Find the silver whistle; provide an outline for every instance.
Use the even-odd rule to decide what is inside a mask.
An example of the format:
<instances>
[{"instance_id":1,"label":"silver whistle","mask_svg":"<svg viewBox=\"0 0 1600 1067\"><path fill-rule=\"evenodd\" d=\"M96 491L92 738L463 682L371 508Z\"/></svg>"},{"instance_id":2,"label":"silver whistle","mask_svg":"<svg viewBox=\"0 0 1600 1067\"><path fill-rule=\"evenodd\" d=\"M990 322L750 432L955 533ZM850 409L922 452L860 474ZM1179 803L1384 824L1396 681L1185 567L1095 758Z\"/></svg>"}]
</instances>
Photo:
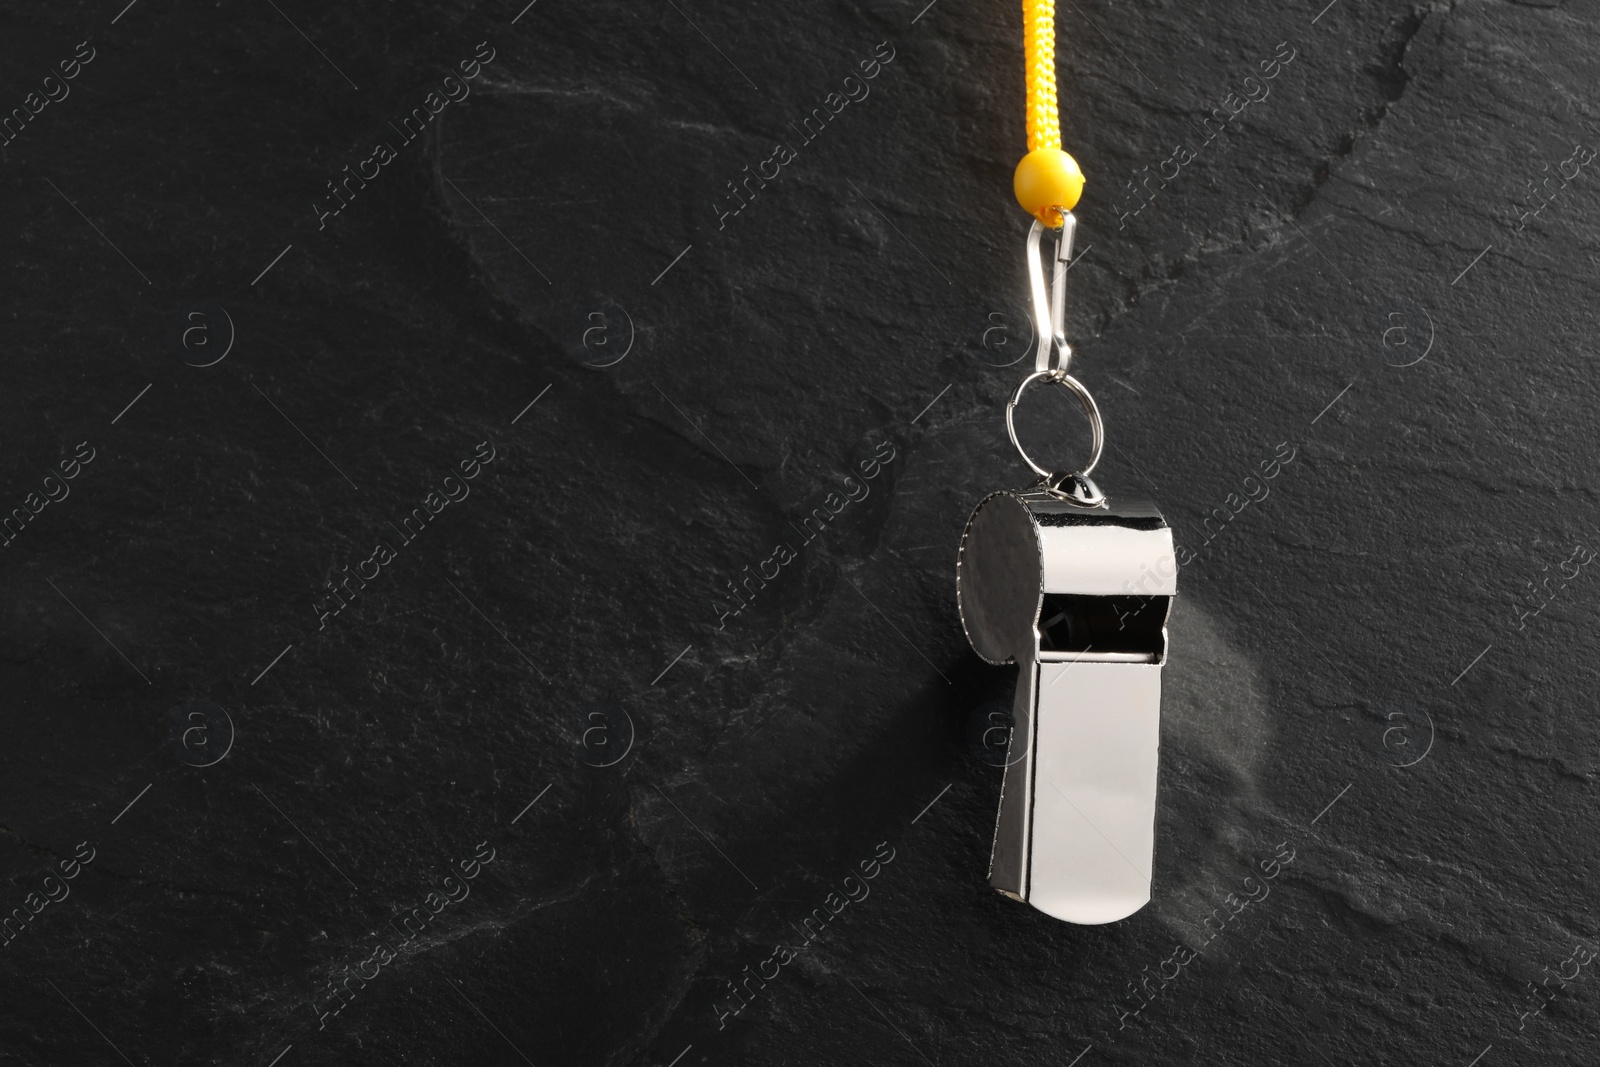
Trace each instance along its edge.
<instances>
[{"instance_id":1,"label":"silver whistle","mask_svg":"<svg viewBox=\"0 0 1600 1067\"><path fill-rule=\"evenodd\" d=\"M1074 491L1062 491L1060 479L1049 479L1035 490L994 492L977 505L965 529L959 555L957 590L962 623L974 651L991 664L1019 664L1014 713L989 876L991 886L1058 919L1080 924L1101 924L1128 917L1151 899L1160 729L1160 670L1166 654L1165 627L1177 574L1172 534L1158 511L1148 503L1103 498L1084 474L1067 478Z\"/></svg>"},{"instance_id":2,"label":"silver whistle","mask_svg":"<svg viewBox=\"0 0 1600 1067\"><path fill-rule=\"evenodd\" d=\"M1038 341L1034 371L1017 386L1004 410L1009 439L1040 481L1032 490L994 492L979 503L966 525L959 554L957 588L961 621L974 651L991 664L1018 663L1019 675L990 872L993 887L1056 918L1079 924L1101 924L1128 917L1151 899L1160 732L1160 671L1166 655L1166 623L1178 571L1171 532L1157 509L1144 502L1106 499L1090 477L1102 454L1105 434L1101 415L1088 389L1068 371L1073 353L1064 336L1064 285L1076 224L1070 211L1062 211L1062 227L1051 231L1035 221L1026 245ZM1092 444L1087 462L1072 473L1053 473L1031 458L1017 437L1013 413L1026 390L1035 383L1061 386L1076 398L1089 422ZM1054 251L1046 258L1041 245L1053 237ZM1047 258L1054 266L1049 286L1045 282Z\"/></svg>"}]
</instances>

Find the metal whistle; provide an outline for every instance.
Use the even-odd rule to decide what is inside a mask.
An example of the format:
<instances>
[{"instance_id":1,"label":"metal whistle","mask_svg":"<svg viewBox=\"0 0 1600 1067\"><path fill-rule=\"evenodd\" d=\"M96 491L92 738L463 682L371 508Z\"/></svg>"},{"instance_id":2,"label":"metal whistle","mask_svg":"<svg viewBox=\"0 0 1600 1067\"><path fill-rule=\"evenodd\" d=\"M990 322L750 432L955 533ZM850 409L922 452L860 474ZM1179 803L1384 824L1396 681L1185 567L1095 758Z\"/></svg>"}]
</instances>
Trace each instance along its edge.
<instances>
[{"instance_id":1,"label":"metal whistle","mask_svg":"<svg viewBox=\"0 0 1600 1067\"><path fill-rule=\"evenodd\" d=\"M958 563L958 598L963 625L973 649L991 664L1018 663L1019 677L989 878L993 887L1058 919L1080 924L1102 924L1130 916L1151 899L1160 722L1160 670L1166 654L1166 624L1177 571L1171 532L1157 510L1145 502L1109 500L1087 507L1046 485L1031 491L998 491L980 502L965 527Z\"/></svg>"},{"instance_id":2,"label":"metal whistle","mask_svg":"<svg viewBox=\"0 0 1600 1067\"><path fill-rule=\"evenodd\" d=\"M1038 341L1034 371L1017 386L1004 413L1011 442L1040 481L1033 490L994 492L979 503L966 526L959 554L957 590L961 620L974 651L993 664L1018 663L1019 676L990 871L991 886L1054 917L1078 924L1102 924L1130 916L1151 898L1160 728L1160 671L1166 655L1166 622L1178 571L1171 532L1155 507L1140 501L1108 500L1090 478L1104 446L1102 417L1089 391L1067 371L1073 355L1063 333L1065 274L1071 265L1075 218L1064 210L1062 227L1050 231L1036 221L1027 240L1027 255ZM1089 421L1093 441L1087 463L1072 473L1052 473L1030 457L1017 438L1013 413L1027 387L1035 383L1060 385L1074 395ZM1054 237L1053 275L1047 288L1041 243L1047 234Z\"/></svg>"}]
</instances>

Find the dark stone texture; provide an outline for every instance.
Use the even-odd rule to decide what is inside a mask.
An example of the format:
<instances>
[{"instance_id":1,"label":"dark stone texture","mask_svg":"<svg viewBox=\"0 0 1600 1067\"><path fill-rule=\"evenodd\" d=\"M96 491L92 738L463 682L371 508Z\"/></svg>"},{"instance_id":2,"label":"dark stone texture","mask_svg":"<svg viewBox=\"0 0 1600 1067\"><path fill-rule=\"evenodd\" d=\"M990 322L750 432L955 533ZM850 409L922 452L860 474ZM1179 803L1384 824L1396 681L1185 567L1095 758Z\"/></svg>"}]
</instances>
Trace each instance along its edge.
<instances>
[{"instance_id":1,"label":"dark stone texture","mask_svg":"<svg viewBox=\"0 0 1600 1067\"><path fill-rule=\"evenodd\" d=\"M1015 673L981 664L961 636L952 583L959 531L983 493L1027 481L1005 438L1000 407L1025 369L1024 227L1008 187L1023 142L1018 4L907 0L771 5L718 2L311 5L112 0L4 15L4 114L88 39L95 58L3 148L5 510L62 489L0 551L4 909L21 908L86 841L94 857L0 952L0 1064L635 1064L1181 1064L1595 1064L1595 965L1572 977L1574 945L1595 947L1594 573L1583 556L1595 543L1594 176L1575 149L1596 143L1594 3L1062 4L1064 139L1088 173L1068 327L1110 429L1100 486L1156 500L1185 548L1168 665L1155 901L1127 922L1072 928L994 894L984 882L1001 771L981 740ZM864 863L870 891L724 1019L718 1006ZM410 143L394 127L485 40L495 57ZM1070 462L1081 420L1064 395L1028 403L1022 433ZM807 144L793 128L886 40L894 59ZM320 588L383 541L395 555L319 630ZM320 229L316 204L384 140L395 155ZM728 189L784 140L796 155L737 215ZM807 543L796 527L875 458L874 477ZM737 616L721 616L726 587L763 566L780 570ZM457 494L408 545L393 525L446 489ZM1257 95L1208 142L1202 118L1232 92ZM379 971L321 1030L332 981ZM60 485L45 475L85 440L94 458ZM444 481L484 441L494 454L469 483ZM1529 183L1577 171L1536 216Z\"/></svg>"}]
</instances>

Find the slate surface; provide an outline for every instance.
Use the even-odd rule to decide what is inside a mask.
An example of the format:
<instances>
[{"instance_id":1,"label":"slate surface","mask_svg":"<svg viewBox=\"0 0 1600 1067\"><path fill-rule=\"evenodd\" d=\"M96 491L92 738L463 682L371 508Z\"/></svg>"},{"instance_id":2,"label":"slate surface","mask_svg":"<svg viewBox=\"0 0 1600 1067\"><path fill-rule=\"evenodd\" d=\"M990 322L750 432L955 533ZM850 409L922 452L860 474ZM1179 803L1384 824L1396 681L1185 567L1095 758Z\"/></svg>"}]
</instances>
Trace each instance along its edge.
<instances>
[{"instance_id":1,"label":"slate surface","mask_svg":"<svg viewBox=\"0 0 1600 1067\"><path fill-rule=\"evenodd\" d=\"M954 615L953 554L968 509L985 491L1026 481L999 419L1027 346L1021 220L1007 185L1022 144L1020 29L1015 3L566 3L107 2L3 14L4 193L3 509L17 508L0 561L4 906L0 1064L351 1064L1595 1064L1594 582L1594 485L1594 3L1062 4L1064 137L1088 174L1069 328L1111 433L1100 484L1159 501L1187 558L1171 632L1155 901L1128 922L1075 929L994 894L984 883L999 777L982 726L1015 674L977 661ZM1082 424L1062 397L1028 403L1023 432L1070 463ZM820 534L796 528L833 493L849 495ZM727 586L777 569L735 615Z\"/></svg>"}]
</instances>

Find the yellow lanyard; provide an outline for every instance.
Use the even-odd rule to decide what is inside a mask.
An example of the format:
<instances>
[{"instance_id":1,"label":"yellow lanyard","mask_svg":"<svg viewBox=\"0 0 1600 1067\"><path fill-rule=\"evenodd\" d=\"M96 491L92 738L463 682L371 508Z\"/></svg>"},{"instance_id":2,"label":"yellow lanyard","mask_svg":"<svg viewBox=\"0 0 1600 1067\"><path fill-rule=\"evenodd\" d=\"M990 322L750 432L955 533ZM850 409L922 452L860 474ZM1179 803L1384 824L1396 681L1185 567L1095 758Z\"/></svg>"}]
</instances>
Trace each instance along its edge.
<instances>
[{"instance_id":1,"label":"yellow lanyard","mask_svg":"<svg viewBox=\"0 0 1600 1067\"><path fill-rule=\"evenodd\" d=\"M1020 206L1047 226L1057 228L1063 225L1061 211L1070 211L1079 200L1085 179L1075 160L1062 150L1054 63L1054 0L1022 0L1026 74L1026 121L1029 152L1018 165L1014 174L1014 191Z\"/></svg>"}]
</instances>

